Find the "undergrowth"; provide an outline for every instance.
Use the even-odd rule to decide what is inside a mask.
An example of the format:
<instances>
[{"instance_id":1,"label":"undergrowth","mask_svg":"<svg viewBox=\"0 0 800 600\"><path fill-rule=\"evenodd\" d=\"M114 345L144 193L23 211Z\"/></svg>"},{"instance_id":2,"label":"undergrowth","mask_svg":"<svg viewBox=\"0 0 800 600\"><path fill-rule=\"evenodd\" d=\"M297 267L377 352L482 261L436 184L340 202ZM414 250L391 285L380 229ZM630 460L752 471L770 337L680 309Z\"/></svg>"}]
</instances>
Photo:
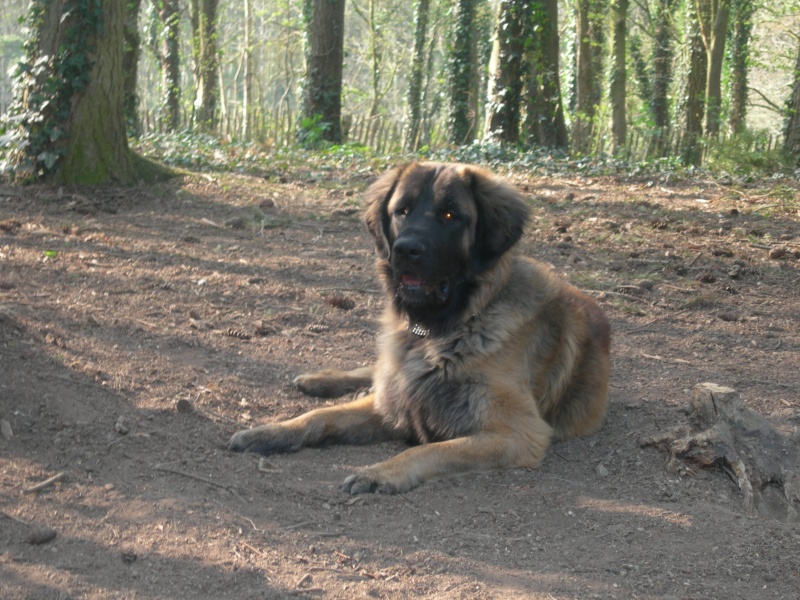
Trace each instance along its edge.
<instances>
[{"instance_id":1,"label":"undergrowth","mask_svg":"<svg viewBox=\"0 0 800 600\"><path fill-rule=\"evenodd\" d=\"M146 156L176 167L205 171L238 172L260 175L270 179L290 175L294 178L319 179L324 172L346 170L354 176L377 173L395 164L413 160L451 161L481 164L501 173L533 176L566 174L589 177L616 176L660 183L665 183L695 178L724 179L733 183L746 183L756 173L776 179L793 176L772 154L773 159L740 156L742 168L734 168L734 158L739 155L732 149L724 152L721 146L714 150L708 168L684 167L675 157L632 162L605 155L577 158L545 149L526 149L491 143L477 142L466 146L432 149L424 148L413 154L382 155L367 147L358 144L324 145L314 149L267 146L252 142L224 141L210 135L186 132L150 134L131 142L133 149Z\"/></svg>"}]
</instances>

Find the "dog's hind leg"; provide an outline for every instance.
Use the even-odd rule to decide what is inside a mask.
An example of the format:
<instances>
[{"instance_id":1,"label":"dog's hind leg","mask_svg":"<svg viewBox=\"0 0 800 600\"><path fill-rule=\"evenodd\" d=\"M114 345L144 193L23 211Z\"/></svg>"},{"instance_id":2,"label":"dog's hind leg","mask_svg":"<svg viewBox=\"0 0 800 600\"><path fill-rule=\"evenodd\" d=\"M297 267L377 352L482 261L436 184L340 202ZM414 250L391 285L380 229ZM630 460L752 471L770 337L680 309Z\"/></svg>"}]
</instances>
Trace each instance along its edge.
<instances>
[{"instance_id":1,"label":"dog's hind leg","mask_svg":"<svg viewBox=\"0 0 800 600\"><path fill-rule=\"evenodd\" d=\"M341 487L342 491L355 495L372 492L393 494L409 491L428 480L466 472L522 467L532 468L538 465L550 442L551 429L547 423L537 416L524 427L506 427L494 431L485 430L469 436L413 447L392 458L364 469L346 479Z\"/></svg>"}]
</instances>

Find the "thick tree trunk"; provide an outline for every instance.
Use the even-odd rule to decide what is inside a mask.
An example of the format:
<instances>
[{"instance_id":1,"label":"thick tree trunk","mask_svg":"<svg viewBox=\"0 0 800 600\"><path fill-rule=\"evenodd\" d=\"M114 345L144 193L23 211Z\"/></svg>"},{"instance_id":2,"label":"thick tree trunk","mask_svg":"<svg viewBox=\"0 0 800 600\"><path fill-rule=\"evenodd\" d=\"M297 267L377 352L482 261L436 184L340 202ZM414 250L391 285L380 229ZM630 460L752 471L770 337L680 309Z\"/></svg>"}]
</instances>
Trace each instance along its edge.
<instances>
[{"instance_id":1,"label":"thick tree trunk","mask_svg":"<svg viewBox=\"0 0 800 600\"><path fill-rule=\"evenodd\" d=\"M626 43L628 0L614 0L612 9L613 13L613 63L610 87L610 96L612 112L612 152L615 156L625 150L627 136L626 99Z\"/></svg>"},{"instance_id":2,"label":"thick tree trunk","mask_svg":"<svg viewBox=\"0 0 800 600\"><path fill-rule=\"evenodd\" d=\"M403 144L405 152L417 151L420 125L422 116L422 91L424 71L426 63L426 44L428 24L430 9L430 0L418 0L416 6L414 55L411 70L407 100L408 108Z\"/></svg>"},{"instance_id":3,"label":"thick tree trunk","mask_svg":"<svg viewBox=\"0 0 800 600\"><path fill-rule=\"evenodd\" d=\"M681 148L681 158L685 165L696 165L700 164L702 157L701 141L705 108L705 97L707 70L707 55L699 27L697 15L694 9L690 7L687 12L687 37L690 51L689 68L687 79L684 110L684 127Z\"/></svg>"},{"instance_id":4,"label":"thick tree trunk","mask_svg":"<svg viewBox=\"0 0 800 600\"><path fill-rule=\"evenodd\" d=\"M733 29L731 41L731 102L729 124L732 133L741 134L746 128L748 85L748 74L750 50L750 40L753 24L752 19L754 11L753 0L734 0L733 7Z\"/></svg>"},{"instance_id":5,"label":"thick tree trunk","mask_svg":"<svg viewBox=\"0 0 800 600\"><path fill-rule=\"evenodd\" d=\"M799 43L795 67L791 94L787 102L787 117L784 132L784 148L796 165L800 166L800 45Z\"/></svg>"},{"instance_id":6,"label":"thick tree trunk","mask_svg":"<svg viewBox=\"0 0 800 600\"><path fill-rule=\"evenodd\" d=\"M216 129L217 105L218 90L217 85L217 73L218 55L216 27L218 0L192 0L191 8L191 14L193 37L192 42L194 65L195 91L194 112L194 124L197 129L204 132L212 132Z\"/></svg>"},{"instance_id":7,"label":"thick tree trunk","mask_svg":"<svg viewBox=\"0 0 800 600\"><path fill-rule=\"evenodd\" d=\"M537 33L532 38L532 43L528 51L525 100L527 105L526 116L523 126L526 141L545 147L568 150L569 140L565 122L561 93L559 65L558 0L533 0L531 10L531 22Z\"/></svg>"},{"instance_id":8,"label":"thick tree trunk","mask_svg":"<svg viewBox=\"0 0 800 600\"><path fill-rule=\"evenodd\" d=\"M303 112L299 138L302 143L316 143L317 128L322 139L337 144L342 142L341 113L341 104L345 10L345 0L305 0L304 10L307 32L307 42L306 46L307 64L306 80L303 91Z\"/></svg>"},{"instance_id":9,"label":"thick tree trunk","mask_svg":"<svg viewBox=\"0 0 800 600\"><path fill-rule=\"evenodd\" d=\"M162 73L162 127L168 131L175 131L180 125L180 82L179 5L178 0L161 0L162 2L159 13L163 25L162 42L162 48L160 58Z\"/></svg>"},{"instance_id":10,"label":"thick tree trunk","mask_svg":"<svg viewBox=\"0 0 800 600\"><path fill-rule=\"evenodd\" d=\"M530 15L530 8L527 1L501 0L497 14L495 34L490 63L489 72L488 99L484 132L484 138L498 142L515 143L519 141L520 105L522 97L525 44L528 39L528 23Z\"/></svg>"},{"instance_id":11,"label":"thick tree trunk","mask_svg":"<svg viewBox=\"0 0 800 600\"><path fill-rule=\"evenodd\" d=\"M600 83L602 79L603 63L603 10L604 0L578 0L576 21L577 35L575 115L573 122L573 147L580 153L586 153L590 151L592 131L597 107L601 98Z\"/></svg>"},{"instance_id":12,"label":"thick tree trunk","mask_svg":"<svg viewBox=\"0 0 800 600\"><path fill-rule=\"evenodd\" d=\"M459 145L470 143L476 133L476 128L474 109L474 96L476 67L475 21L477 0L457 0L455 8L454 29L451 38L453 42L450 51L448 70L448 95L449 101L448 136L451 143Z\"/></svg>"},{"instance_id":13,"label":"thick tree trunk","mask_svg":"<svg viewBox=\"0 0 800 600\"><path fill-rule=\"evenodd\" d=\"M72 183L89 184L112 183L130 184L141 179L150 180L169 174L169 170L137 156L128 148L124 111L125 76L123 71L124 31L126 20L125 4L120 0L93 0L85 11L76 11L72 0L35 1L31 6L31 36L24 62L38 67L22 85L11 115L19 117L21 143L15 163L30 167L33 175L56 184Z\"/></svg>"},{"instance_id":14,"label":"thick tree trunk","mask_svg":"<svg viewBox=\"0 0 800 600\"><path fill-rule=\"evenodd\" d=\"M675 0L658 0L656 19L656 28L653 53L653 83L651 108L656 134L654 147L656 155L665 156L669 151L665 144L669 137L670 124L669 115L669 93L673 77L672 65L674 56L672 14Z\"/></svg>"}]
</instances>

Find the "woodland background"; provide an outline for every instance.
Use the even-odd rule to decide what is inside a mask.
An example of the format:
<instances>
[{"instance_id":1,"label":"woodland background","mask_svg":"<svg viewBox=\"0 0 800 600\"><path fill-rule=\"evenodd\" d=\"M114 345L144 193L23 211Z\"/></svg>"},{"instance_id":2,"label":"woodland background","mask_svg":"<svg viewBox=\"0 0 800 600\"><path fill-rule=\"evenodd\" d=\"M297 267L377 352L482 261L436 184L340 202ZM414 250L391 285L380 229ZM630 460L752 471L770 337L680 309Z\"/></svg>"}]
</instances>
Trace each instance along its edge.
<instances>
[{"instance_id":1,"label":"woodland background","mask_svg":"<svg viewBox=\"0 0 800 600\"><path fill-rule=\"evenodd\" d=\"M351 151L381 154L422 153L457 147L474 149L458 158L479 160L513 150L553 157L614 157L635 162L717 166L729 172L773 169L796 162L800 126L796 117L800 100L800 15L798 0L489 0L304 0L60 0L51 3L6 0L0 20L0 113L5 113L0 141L4 172L44 177L64 166L70 119L78 118L69 104L91 77L99 47L91 41L102 10L113 10L125 21L120 35L108 30L124 48L122 60L108 71L124 105L124 131L139 151L173 163L202 165L229 142L248 145L253 153L345 143ZM66 15L49 31L45 12ZM110 180L126 180L117 171Z\"/></svg>"}]
</instances>

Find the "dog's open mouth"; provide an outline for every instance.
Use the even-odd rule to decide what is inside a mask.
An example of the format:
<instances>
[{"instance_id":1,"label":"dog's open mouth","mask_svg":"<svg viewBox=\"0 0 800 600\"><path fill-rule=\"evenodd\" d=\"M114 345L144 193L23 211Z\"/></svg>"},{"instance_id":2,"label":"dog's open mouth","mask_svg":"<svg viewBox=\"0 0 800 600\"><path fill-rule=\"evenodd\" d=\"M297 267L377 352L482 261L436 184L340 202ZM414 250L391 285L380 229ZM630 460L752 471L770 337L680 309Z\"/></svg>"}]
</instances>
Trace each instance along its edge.
<instances>
[{"instance_id":1,"label":"dog's open mouth","mask_svg":"<svg viewBox=\"0 0 800 600\"><path fill-rule=\"evenodd\" d=\"M449 282L443 281L431 284L414 275L408 274L403 274L400 279L400 284L396 292L407 300L417 303L437 303L441 304L447 301L449 290Z\"/></svg>"},{"instance_id":2,"label":"dog's open mouth","mask_svg":"<svg viewBox=\"0 0 800 600\"><path fill-rule=\"evenodd\" d=\"M424 284L420 278L410 275L403 275L401 279L402 285L407 288L412 289L417 289L425 287L429 287Z\"/></svg>"}]
</instances>

